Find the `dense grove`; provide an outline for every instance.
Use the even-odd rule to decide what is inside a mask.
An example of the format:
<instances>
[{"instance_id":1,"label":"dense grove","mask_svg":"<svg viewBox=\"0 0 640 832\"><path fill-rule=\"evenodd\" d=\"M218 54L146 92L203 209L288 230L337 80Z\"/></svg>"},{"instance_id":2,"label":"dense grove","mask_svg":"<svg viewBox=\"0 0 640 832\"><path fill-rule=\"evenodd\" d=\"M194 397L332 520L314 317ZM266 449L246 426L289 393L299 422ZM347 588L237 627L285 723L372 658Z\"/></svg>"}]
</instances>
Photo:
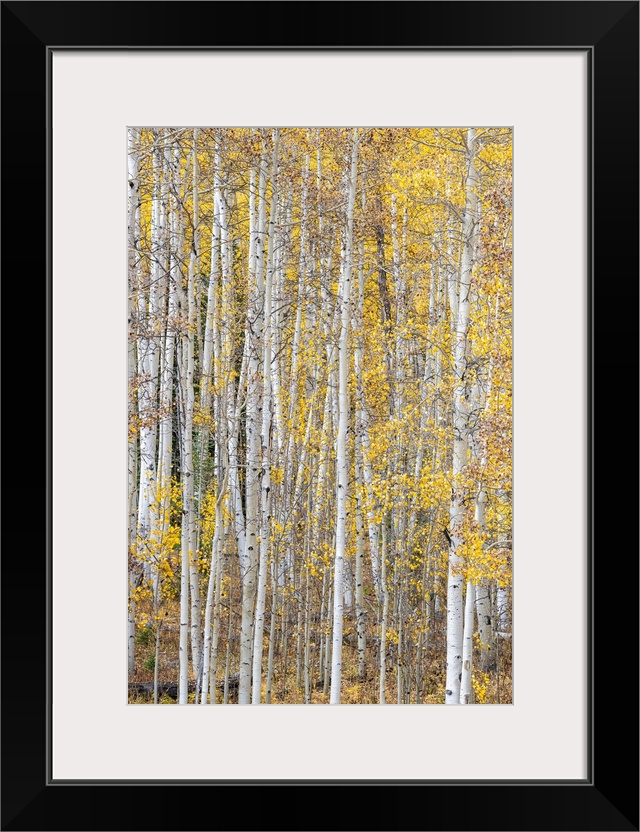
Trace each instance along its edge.
<instances>
[{"instance_id":1,"label":"dense grove","mask_svg":"<svg viewBox=\"0 0 640 832\"><path fill-rule=\"evenodd\" d=\"M129 133L129 552L129 701L220 703L511 703L511 461L512 135L507 128L262 129L138 128Z\"/></svg>"}]
</instances>

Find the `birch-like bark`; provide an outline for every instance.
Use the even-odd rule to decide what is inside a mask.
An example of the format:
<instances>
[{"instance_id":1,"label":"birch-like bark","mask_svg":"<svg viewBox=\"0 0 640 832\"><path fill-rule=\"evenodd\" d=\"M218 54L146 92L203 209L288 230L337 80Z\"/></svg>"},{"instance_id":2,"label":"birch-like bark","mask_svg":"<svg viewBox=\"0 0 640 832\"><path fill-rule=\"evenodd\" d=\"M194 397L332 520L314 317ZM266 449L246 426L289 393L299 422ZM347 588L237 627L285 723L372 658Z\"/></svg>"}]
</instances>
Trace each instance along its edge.
<instances>
[{"instance_id":1,"label":"birch-like bark","mask_svg":"<svg viewBox=\"0 0 640 832\"><path fill-rule=\"evenodd\" d=\"M209 579L207 591L205 613L202 686L202 692L200 704L206 704L209 687L209 678L211 667L211 661L213 630L214 602L219 596L219 584L221 576L220 566L222 555L223 517L222 504L226 489L226 471L224 478L220 477L222 467L219 454L218 459L218 490L215 508L215 526L212 544ZM212 703L215 703L215 666L213 672Z\"/></svg>"},{"instance_id":2,"label":"birch-like bark","mask_svg":"<svg viewBox=\"0 0 640 832\"><path fill-rule=\"evenodd\" d=\"M245 477L246 553L241 562L242 592L242 610L240 648L239 704L250 703L251 687L251 660L253 641L253 606L259 523L259 505L261 456L260 435L262 424L262 390L261 363L264 323L264 252L266 240L266 151L263 145L258 178L257 211L256 215L254 173L251 174L249 214L250 226L248 325L247 397L246 402L246 473Z\"/></svg>"},{"instance_id":3,"label":"birch-like bark","mask_svg":"<svg viewBox=\"0 0 640 832\"><path fill-rule=\"evenodd\" d=\"M223 692L223 704L228 704L229 700L229 686L230 672L231 652L232 630L232 623L233 617L231 612L233 607L230 596L229 601L229 610L227 626L227 640L225 664L225 670Z\"/></svg>"},{"instance_id":4,"label":"birch-like bark","mask_svg":"<svg viewBox=\"0 0 640 832\"><path fill-rule=\"evenodd\" d=\"M157 359L156 340L154 336L156 290L151 280L145 292L140 261L141 256L140 245L139 138L138 130L132 127L129 131L129 256L130 278L136 299L137 325L137 357L139 437L139 479L137 525L137 555L142 564L144 577L148 579L153 576L152 561L155 556L153 534L156 524L156 489ZM157 233L156 199L153 202L152 234Z\"/></svg>"},{"instance_id":5,"label":"birch-like bark","mask_svg":"<svg viewBox=\"0 0 640 832\"><path fill-rule=\"evenodd\" d=\"M219 205L214 195L214 214L212 226L212 237L209 282L207 296L207 305L204 332L200 387L200 405L202 413L208 418L212 396L212 383L214 379L214 374L220 374L220 366L214 367L214 356L216 352L216 346L219 342L218 325L218 310L220 247L220 228ZM200 454L204 458L204 449L208 436L208 428L202 427L200 433ZM221 358L218 354L217 358L218 364Z\"/></svg>"},{"instance_id":6,"label":"birch-like bark","mask_svg":"<svg viewBox=\"0 0 640 832\"><path fill-rule=\"evenodd\" d=\"M194 548L195 540L193 425L194 394L195 280L195 239L192 243L188 272L186 298L178 285L184 323L180 341L179 410L179 432L181 463L182 501L180 621L180 638L179 661L180 665L179 688L179 704L188 704L188 645L187 638L190 628L193 670L196 679L200 670L200 618L199 590ZM189 600L191 600L191 621L189 621Z\"/></svg>"},{"instance_id":7,"label":"birch-like bark","mask_svg":"<svg viewBox=\"0 0 640 832\"><path fill-rule=\"evenodd\" d=\"M293 424L298 402L299 372L303 314L305 307L305 295L307 264L308 187L310 164L310 156L306 153L306 159L301 200L300 253L297 298L296 318L291 353L291 361L289 377L289 393L290 397L288 413L289 425ZM281 572L277 574L278 585L283 586L286 579L292 582L293 570L293 523L288 536L285 560ZM295 458L294 460L295 433L291 431L286 453L286 464L285 483L291 483L293 477ZM308 444L308 432L311 426L311 412L302 452L306 455ZM297 509L294 497L293 503L286 507L290 518ZM299 476L304 468L305 460L301 459L298 466Z\"/></svg>"},{"instance_id":8,"label":"birch-like bark","mask_svg":"<svg viewBox=\"0 0 640 832\"><path fill-rule=\"evenodd\" d=\"M218 303L218 289L220 224L218 206L214 197L214 216L212 226L212 238L209 282L207 296L207 303L202 350L202 361L200 383L200 407L202 420L199 431L198 446L199 458L198 492L202 490L203 473L206 450L209 439L208 423L211 404L212 383L216 374L220 374L220 357L217 307ZM216 592L216 584L219 567L222 526L222 503L223 493L220 489L222 475L221 444L219 440L221 407L219 390L215 392L216 429L216 444L215 457L218 488L215 510L215 528L211 551L210 568L205 606L205 618L203 648L203 668L200 704L206 704L209 690L211 687L211 702L215 704L215 668L213 676L213 684L210 686L210 675L214 611ZM226 483L227 469L225 473L225 489ZM199 503L203 497L199 493Z\"/></svg>"},{"instance_id":9,"label":"birch-like bark","mask_svg":"<svg viewBox=\"0 0 640 832\"><path fill-rule=\"evenodd\" d=\"M472 672L474 621L474 604L475 596L474 587L470 579L466 585L466 590L464 614L463 646L462 651L462 669L460 689L460 704L472 704Z\"/></svg>"},{"instance_id":10,"label":"birch-like bark","mask_svg":"<svg viewBox=\"0 0 640 832\"><path fill-rule=\"evenodd\" d=\"M241 560L242 608L240 651L240 674L239 703L246 704L250 703L251 687L251 667L253 644L253 616L256 588L256 579L259 536L259 505L261 456L260 437L262 414L262 384L261 365L264 319L263 297L264 287L264 252L266 243L266 152L264 141L259 164L258 185L256 194L255 169L250 170L249 219L248 299L245 345L246 355L247 394L246 399L246 455L245 482L246 538L245 552Z\"/></svg>"},{"instance_id":11,"label":"birch-like bark","mask_svg":"<svg viewBox=\"0 0 640 832\"><path fill-rule=\"evenodd\" d=\"M234 516L234 529L242 577L244 573L244 567L247 554L245 516L239 474L239 445L241 412L245 404L245 386L248 361L248 333L245 331L245 337L241 367L237 387L237 396L233 378L229 379L226 385L224 406L226 410L227 422L228 488L229 486L231 508Z\"/></svg>"},{"instance_id":12,"label":"birch-like bark","mask_svg":"<svg viewBox=\"0 0 640 832\"><path fill-rule=\"evenodd\" d=\"M478 624L478 631L481 661L480 662L481 669L487 673L495 669L495 648L492 617L491 610L491 600L488 582L483 580L476 585L476 609Z\"/></svg>"},{"instance_id":13,"label":"birch-like bark","mask_svg":"<svg viewBox=\"0 0 640 832\"><path fill-rule=\"evenodd\" d=\"M293 195L290 190L281 195L275 185L272 198L277 194L282 205L279 209L278 226L273 255L273 274L272 307L270 325L271 361L270 367L272 410L272 434L275 439L272 443L275 462L279 461L284 445L285 422L281 388L281 381L283 369L281 342L283 318L285 272L288 259L291 240L291 223Z\"/></svg>"},{"instance_id":14,"label":"birch-like bark","mask_svg":"<svg viewBox=\"0 0 640 832\"><path fill-rule=\"evenodd\" d=\"M396 586L397 606L396 627L398 636L396 666L397 690L397 704L402 704L404 697L403 656L404 645L403 628L403 595L400 576L395 580ZM401 557L397 557L395 564L395 570L401 570Z\"/></svg>"},{"instance_id":15,"label":"birch-like bark","mask_svg":"<svg viewBox=\"0 0 640 832\"><path fill-rule=\"evenodd\" d=\"M171 243L177 233L177 211L170 209L168 185L164 176L161 190L163 255L161 263L167 274L166 281L162 281L166 291L166 323L161 353L159 404L158 477L158 501L160 516L160 523L163 537L168 532L171 495L171 465L173 442L173 400L175 345L176 336L175 323L178 316L178 308L175 285L177 265L176 258L172 252ZM169 171L171 163L171 149L168 143L163 152L163 167Z\"/></svg>"},{"instance_id":16,"label":"birch-like bark","mask_svg":"<svg viewBox=\"0 0 640 832\"><path fill-rule=\"evenodd\" d=\"M338 432L336 446L337 489L336 502L336 544L334 566L334 605L332 659L330 704L340 704L342 662L343 606L343 571L346 543L346 527L349 467L346 449L347 432L349 419L348 398L348 378L349 364L348 339L351 314L351 290L353 259L353 230L357 172L359 131L354 128L350 170L348 178L348 201L343 265L340 292L340 306L341 310L339 348Z\"/></svg>"},{"instance_id":17,"label":"birch-like bark","mask_svg":"<svg viewBox=\"0 0 640 832\"><path fill-rule=\"evenodd\" d=\"M386 520L383 520L382 529L381 575L381 589L383 601L383 606L381 622L380 649L379 695L379 704L386 704L386 650L388 611L389 606L386 563L387 557L387 533Z\"/></svg>"},{"instance_id":18,"label":"birch-like bark","mask_svg":"<svg viewBox=\"0 0 640 832\"><path fill-rule=\"evenodd\" d=\"M308 214L308 183L310 172L310 155L306 154L305 166L301 199L301 209L302 213L300 225L300 254L297 297L296 319L291 354L290 382L292 387L289 413L290 419L294 412L298 389L297 378L299 368L302 320L305 305L304 296L306 283L307 263L307 236Z\"/></svg>"},{"instance_id":19,"label":"birch-like bark","mask_svg":"<svg viewBox=\"0 0 640 832\"><path fill-rule=\"evenodd\" d=\"M296 689L300 691L302 689L303 671L303 614L302 591L302 574L303 570L301 566L294 580L294 592L296 600L297 615L296 628Z\"/></svg>"},{"instance_id":20,"label":"birch-like bark","mask_svg":"<svg viewBox=\"0 0 640 832\"><path fill-rule=\"evenodd\" d=\"M247 360L246 434L247 438L245 486L246 545L240 560L240 570L242 582L242 614L240 640L240 677L237 702L244 705L251 701L251 658L253 643L253 609L255 590L255 572L259 517L258 510L259 482L261 458L260 449L260 432L262 423L261 400L262 383L260 361L261 357L264 321L263 309L264 281L263 275L266 228L266 183L265 154L263 150L259 174L257 219L255 200L255 173L251 170L249 188L249 288L246 343L248 355Z\"/></svg>"},{"instance_id":21,"label":"birch-like bark","mask_svg":"<svg viewBox=\"0 0 640 832\"><path fill-rule=\"evenodd\" d=\"M209 685L210 689L210 704L217 704L216 692L217 690L217 674L219 643L220 623L220 605L222 588L222 584L224 577L224 567L223 548L224 534L218 539L218 549L216 563L215 591L214 595L212 616L213 620L212 626L210 663L209 670L210 681ZM218 522L223 523L222 511L220 507Z\"/></svg>"},{"instance_id":22,"label":"birch-like bark","mask_svg":"<svg viewBox=\"0 0 640 832\"><path fill-rule=\"evenodd\" d=\"M185 445L187 470L185 474L188 480L183 495L188 512L188 526L189 570L191 614L190 630L192 654L193 672L196 679L201 675L202 657L201 632L201 605L196 544L195 469L193 441L193 414L195 401L194 386L195 360L196 314L195 280L199 261L198 216L199 211L198 198L198 172L197 149L198 129L194 128L193 134L192 179L192 240L188 272L187 293L187 337L185 389L186 396L185 429L188 434Z\"/></svg>"},{"instance_id":23,"label":"birch-like bark","mask_svg":"<svg viewBox=\"0 0 640 832\"><path fill-rule=\"evenodd\" d=\"M324 640L325 614L326 584L326 570L323 569L322 573L321 588L320 610L319 613L319 652L318 667L319 677L322 681L324 673Z\"/></svg>"},{"instance_id":24,"label":"birch-like bark","mask_svg":"<svg viewBox=\"0 0 640 832\"><path fill-rule=\"evenodd\" d=\"M481 669L486 672L495 670L495 650L491 609L491 601L488 581L484 579L476 585L476 607L481 663ZM478 495L476 502L476 519L481 529L485 529L486 519L486 507L487 497L486 492L482 491Z\"/></svg>"},{"instance_id":25,"label":"birch-like bark","mask_svg":"<svg viewBox=\"0 0 640 832\"><path fill-rule=\"evenodd\" d=\"M261 471L261 513L260 550L257 594L254 624L253 663L253 677L252 700L253 704L260 704L262 679L262 658L270 534L271 530L270 514L271 498L271 463L270 458L271 444L272 410L273 404L271 366L273 355L273 283L276 251L278 244L277 224L278 220L278 200L277 177L279 131L275 129L273 139L272 178L272 191L269 227L267 267L264 293L263 374L263 393L261 439L262 464Z\"/></svg>"},{"instance_id":26,"label":"birch-like bark","mask_svg":"<svg viewBox=\"0 0 640 832\"><path fill-rule=\"evenodd\" d=\"M358 270L358 301L357 308L358 338L354 358L358 410L356 430L356 440L361 446L363 477L366 491L368 534L372 573L376 597L380 599L380 569L378 524L376 520L377 501L373 488L373 470L371 462L371 455L369 429L369 418L365 398L363 379L364 343L364 240L360 241L360 254Z\"/></svg>"},{"instance_id":27,"label":"birch-like bark","mask_svg":"<svg viewBox=\"0 0 640 832\"><path fill-rule=\"evenodd\" d=\"M332 664L331 653L332 637L331 624L333 613L333 584L330 583L328 600L327 605L327 613L325 639L324 650L325 655L324 666L323 689L323 694L327 695L329 692L331 673L331 662ZM329 582L331 577L329 574Z\"/></svg>"},{"instance_id":28,"label":"birch-like bark","mask_svg":"<svg viewBox=\"0 0 640 832\"><path fill-rule=\"evenodd\" d=\"M453 442L452 493L450 508L450 538L447 595L447 666L445 704L459 704L462 673L463 608L463 575L464 561L457 551L462 543L462 531L464 512L462 480L467 461L468 439L467 385L465 380L467 336L470 318L470 298L475 249L475 236L478 196L475 160L475 128L469 128L467 134L467 175L463 221L463 244L457 300L458 310L454 340Z\"/></svg>"},{"instance_id":29,"label":"birch-like bark","mask_svg":"<svg viewBox=\"0 0 640 832\"><path fill-rule=\"evenodd\" d=\"M128 589L128 606L127 629L127 640L128 650L127 654L128 660L127 666L129 675L135 673L135 602L133 596L133 576L129 572Z\"/></svg>"},{"instance_id":30,"label":"birch-like bark","mask_svg":"<svg viewBox=\"0 0 640 832\"><path fill-rule=\"evenodd\" d=\"M474 625L474 602L477 598L475 588L469 579L466 589L463 647L463 657L460 704L472 704L473 641ZM476 497L475 519L480 529L484 529L486 518L486 493L481 490ZM485 651L486 647L482 641L482 637L487 637L487 630L490 626L490 619L481 624L480 619L480 610L478 607L478 627L481 643L481 649Z\"/></svg>"},{"instance_id":31,"label":"birch-like bark","mask_svg":"<svg viewBox=\"0 0 640 832\"><path fill-rule=\"evenodd\" d=\"M192 474L191 433L187 439L187 424L186 413L189 407L189 402L185 401L184 386L186 379L182 378L181 385L178 421L179 419L179 440L181 460L181 470L183 490L183 500L181 546L180 608L179 665L179 681L178 704L188 704L188 657L189 615L189 573L190 551L190 501L189 480L193 478L188 476L190 460ZM189 348L183 343L181 347L181 352L186 352ZM181 360L181 376L184 372L184 361Z\"/></svg>"},{"instance_id":32,"label":"birch-like bark","mask_svg":"<svg viewBox=\"0 0 640 832\"><path fill-rule=\"evenodd\" d=\"M274 670L275 638L275 633L278 605L278 564L277 557L274 556L272 567L272 596L268 652L265 701L266 704L270 704L272 700L272 685Z\"/></svg>"},{"instance_id":33,"label":"birch-like bark","mask_svg":"<svg viewBox=\"0 0 640 832\"><path fill-rule=\"evenodd\" d=\"M358 667L358 678L360 682L364 681L366 674L366 611L364 603L364 545L363 494L361 454L356 447L356 457L355 468L357 493L356 498L356 546L355 571L356 595L355 599L356 605L356 623Z\"/></svg>"},{"instance_id":34,"label":"birch-like bark","mask_svg":"<svg viewBox=\"0 0 640 832\"><path fill-rule=\"evenodd\" d=\"M498 631L503 634L510 634L511 624L509 596L509 590L508 586L498 586L496 592L497 626Z\"/></svg>"},{"instance_id":35,"label":"birch-like bark","mask_svg":"<svg viewBox=\"0 0 640 832\"><path fill-rule=\"evenodd\" d=\"M305 585L305 613L304 636L304 694L305 704L310 704L311 700L310 673L310 587L309 570L305 567L306 578ZM307 537L307 544L306 548L308 558L308 534Z\"/></svg>"},{"instance_id":36,"label":"birch-like bark","mask_svg":"<svg viewBox=\"0 0 640 832\"><path fill-rule=\"evenodd\" d=\"M160 585L157 581L154 588L154 613L155 635L154 669L153 690L154 704L158 704L159 694L158 686L159 670L160 645L161 637L162 623L159 619L159 599Z\"/></svg>"}]
</instances>

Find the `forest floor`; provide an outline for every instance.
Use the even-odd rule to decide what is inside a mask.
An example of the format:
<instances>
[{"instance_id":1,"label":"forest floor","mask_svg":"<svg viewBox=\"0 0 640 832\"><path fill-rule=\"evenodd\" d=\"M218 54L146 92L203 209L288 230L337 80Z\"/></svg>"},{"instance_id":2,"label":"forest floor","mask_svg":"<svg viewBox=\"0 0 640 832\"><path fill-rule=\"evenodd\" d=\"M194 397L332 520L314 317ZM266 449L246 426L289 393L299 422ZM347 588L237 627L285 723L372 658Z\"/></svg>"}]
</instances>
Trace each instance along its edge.
<instances>
[{"instance_id":1,"label":"forest floor","mask_svg":"<svg viewBox=\"0 0 640 832\"><path fill-rule=\"evenodd\" d=\"M404 672L404 704L417 704L416 689L420 704L444 704L446 666L444 659L446 652L443 622L437 621L437 625L421 658L419 672L416 673L415 646L410 661L410 672ZM357 652L353 627L345 622L341 704L379 704L379 636L373 631L368 633L367 661L365 679L358 679ZM474 650L474 704L512 704L512 661L510 640L499 639L497 667L486 673L480 669L480 649ZM304 704L304 685L302 669L298 669L295 631L288 634L289 647L286 666L282 654L282 633L277 630L272 685L271 704ZM154 680L155 636L150 628L137 628L136 633L135 660L136 669L129 677L130 688L128 700L130 704L153 704L153 694L130 689L135 684L152 684ZM160 683L177 684L179 668L179 637L178 610L169 608L161 629L158 677ZM310 704L329 704L329 693L319 672L319 638L317 634L310 642ZM385 691L386 704L398 704L398 664L394 644L388 646ZM225 638L220 639L217 680L217 702L222 703L227 647ZM232 681L228 704L234 704L238 698L233 686L233 675L238 673L237 637L232 637L229 673ZM264 648L262 702L265 698L268 629ZM167 695L160 695L158 704L176 704L176 699ZM190 688L194 687L195 676L190 662ZM193 690L189 695L189 702L193 702L195 695Z\"/></svg>"}]
</instances>

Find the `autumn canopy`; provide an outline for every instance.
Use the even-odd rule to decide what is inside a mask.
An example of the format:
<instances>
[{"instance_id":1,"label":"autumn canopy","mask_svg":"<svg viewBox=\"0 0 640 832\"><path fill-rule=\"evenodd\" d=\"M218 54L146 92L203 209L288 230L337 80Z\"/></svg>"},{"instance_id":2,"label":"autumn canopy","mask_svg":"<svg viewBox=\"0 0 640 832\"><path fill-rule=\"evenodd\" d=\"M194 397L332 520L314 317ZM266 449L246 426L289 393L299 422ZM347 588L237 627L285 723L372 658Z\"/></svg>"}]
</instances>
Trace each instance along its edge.
<instances>
[{"instance_id":1,"label":"autumn canopy","mask_svg":"<svg viewBox=\"0 0 640 832\"><path fill-rule=\"evenodd\" d=\"M128 228L129 334L129 701L167 703L363 703L456 704L511 703L512 299L512 134L509 128L143 128L129 130Z\"/></svg>"}]
</instances>

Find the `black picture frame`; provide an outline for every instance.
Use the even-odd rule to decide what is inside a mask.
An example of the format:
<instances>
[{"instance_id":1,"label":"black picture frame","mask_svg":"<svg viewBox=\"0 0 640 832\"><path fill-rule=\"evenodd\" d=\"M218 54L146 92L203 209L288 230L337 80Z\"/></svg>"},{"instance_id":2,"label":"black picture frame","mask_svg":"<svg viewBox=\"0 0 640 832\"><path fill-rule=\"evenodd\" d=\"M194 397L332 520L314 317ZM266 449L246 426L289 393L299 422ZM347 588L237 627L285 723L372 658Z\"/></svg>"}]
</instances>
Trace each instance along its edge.
<instances>
[{"instance_id":1,"label":"black picture frame","mask_svg":"<svg viewBox=\"0 0 640 832\"><path fill-rule=\"evenodd\" d=\"M638 605L637 502L622 473L637 470L637 411L634 378L637 384L638 230L638 2L577 2L353 2L304 4L272 2L2 2L3 196L3 290L27 303L44 343L28 371L14 340L5 365L9 421L35 440L8 451L18 456L7 465L9 533L2 560L3 629L2 776L2 830L330 829L551 830L638 830ZM587 50L590 63L589 208L589 547L589 689L588 778L583 781L280 781L215 783L176 781L55 782L50 779L51 386L50 151L50 60L53 48L89 49L136 48L444 49ZM570 696L574 680L557 680L560 695ZM100 691L82 691L82 666L78 666L78 695L100 696ZM201 23L210 15L213 25L189 25L195 6ZM34 518L47 516L39 536ZM140 738L141 771L144 767L144 738Z\"/></svg>"}]
</instances>

